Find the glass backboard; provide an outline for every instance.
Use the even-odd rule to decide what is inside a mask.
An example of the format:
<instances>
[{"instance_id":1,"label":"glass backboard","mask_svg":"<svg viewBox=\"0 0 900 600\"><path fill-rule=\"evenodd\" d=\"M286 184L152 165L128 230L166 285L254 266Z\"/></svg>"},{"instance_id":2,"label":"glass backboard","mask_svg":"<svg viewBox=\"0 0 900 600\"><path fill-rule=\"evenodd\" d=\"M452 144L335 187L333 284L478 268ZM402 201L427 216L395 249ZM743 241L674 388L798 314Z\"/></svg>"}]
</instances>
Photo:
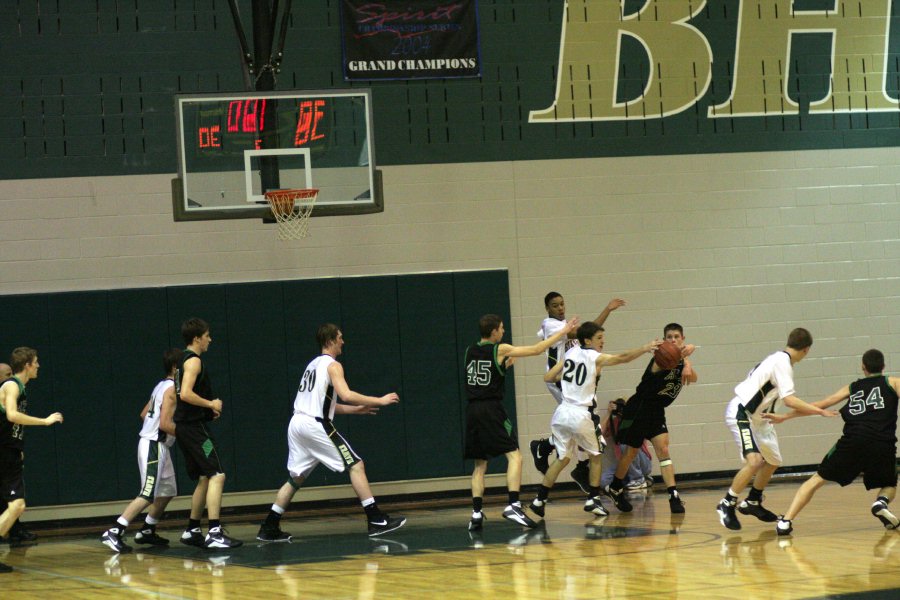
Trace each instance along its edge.
<instances>
[{"instance_id":1,"label":"glass backboard","mask_svg":"<svg viewBox=\"0 0 900 600\"><path fill-rule=\"evenodd\" d=\"M316 188L320 190L313 216L372 213L383 210L380 175L376 170L372 137L372 110L370 89L275 92L242 94L201 94L177 95L175 99L178 129L179 172L173 183L173 214L176 221L239 218L265 218L271 215L263 193L277 189Z\"/></svg>"}]
</instances>

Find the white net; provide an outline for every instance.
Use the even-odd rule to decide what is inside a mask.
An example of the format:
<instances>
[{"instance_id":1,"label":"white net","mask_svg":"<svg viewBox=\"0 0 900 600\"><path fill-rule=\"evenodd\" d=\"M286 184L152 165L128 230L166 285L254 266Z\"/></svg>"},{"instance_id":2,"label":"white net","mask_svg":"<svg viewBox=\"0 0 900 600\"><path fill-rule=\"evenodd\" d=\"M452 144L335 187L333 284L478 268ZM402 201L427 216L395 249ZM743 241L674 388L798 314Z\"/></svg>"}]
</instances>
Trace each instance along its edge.
<instances>
[{"instance_id":1,"label":"white net","mask_svg":"<svg viewBox=\"0 0 900 600\"><path fill-rule=\"evenodd\" d=\"M278 239L283 240L301 239L308 236L310 217L316 201L319 189L294 189L292 190L277 190L266 192L265 196L268 201L277 225Z\"/></svg>"}]
</instances>

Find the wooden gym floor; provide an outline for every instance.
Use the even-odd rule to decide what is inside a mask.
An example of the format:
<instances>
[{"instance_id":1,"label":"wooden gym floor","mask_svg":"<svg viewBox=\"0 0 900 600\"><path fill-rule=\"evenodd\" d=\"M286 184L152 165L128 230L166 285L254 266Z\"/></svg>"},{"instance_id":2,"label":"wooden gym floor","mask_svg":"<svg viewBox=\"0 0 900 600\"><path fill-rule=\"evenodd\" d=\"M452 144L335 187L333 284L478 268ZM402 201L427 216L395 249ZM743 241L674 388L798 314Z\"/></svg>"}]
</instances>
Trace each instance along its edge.
<instances>
[{"instance_id":1,"label":"wooden gym floor","mask_svg":"<svg viewBox=\"0 0 900 600\"><path fill-rule=\"evenodd\" d=\"M561 492L548 507L544 526L526 531L500 518L501 505L487 506L485 529L479 536L467 532L468 507L407 509L408 525L383 539L368 539L361 510L350 516L304 518L290 512L282 525L295 536L292 544L262 544L255 542L256 523L230 523L229 532L247 543L230 552L210 552L177 544L178 529L160 531L175 542L167 549L137 549L133 554L115 555L98 542L99 531L90 535L42 536L37 545L18 547L0 546L0 560L15 567L14 573L0 574L0 597L4 600L63 598L262 599L282 598L415 599L439 596L441 600L507 598L701 598L705 600L743 598L900 598L900 531L886 531L868 511L873 498L858 482L845 489L826 484L797 520L792 538L776 538L773 525L742 516L743 529L735 533L720 526L714 509L723 489L685 489L686 514L680 519L670 514L665 490L633 495L634 513L620 514L604 499L613 514L598 521L582 511L580 497ZM800 483L776 483L767 492L766 504L777 512L784 512Z\"/></svg>"}]
</instances>

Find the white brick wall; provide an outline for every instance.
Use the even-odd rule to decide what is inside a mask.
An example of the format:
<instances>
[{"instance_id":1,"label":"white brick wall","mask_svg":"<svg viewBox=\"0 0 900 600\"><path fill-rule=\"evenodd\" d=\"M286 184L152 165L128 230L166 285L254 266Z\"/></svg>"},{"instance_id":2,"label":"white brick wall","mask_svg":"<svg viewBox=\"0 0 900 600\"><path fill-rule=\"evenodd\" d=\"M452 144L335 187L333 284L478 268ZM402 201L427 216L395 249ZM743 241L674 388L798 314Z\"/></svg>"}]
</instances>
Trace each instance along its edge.
<instances>
[{"instance_id":1,"label":"white brick wall","mask_svg":"<svg viewBox=\"0 0 900 600\"><path fill-rule=\"evenodd\" d=\"M531 343L543 313L542 296L551 289L564 293L570 314L592 319L613 295L627 298L629 305L613 314L607 324L607 350L614 351L638 345L660 334L666 321L683 323L688 340L700 346L694 358L701 382L686 389L668 412L676 472L735 469L737 452L721 419L735 383L766 354L782 347L789 329L802 324L817 339L809 358L796 368L798 395L815 400L857 377L860 353L872 346L884 350L890 367L900 364L900 226L900 160L891 148L385 167L385 204L383 214L313 219L311 238L294 242L277 242L272 227L252 220L175 223L171 220L170 175L13 181L0 182L0 266L4 294L16 293L502 267L509 268L514 343ZM554 404L541 383L542 360L526 359L515 366L521 443L546 432ZM786 464L816 463L840 433L840 421L806 417L780 427ZM600 385L600 402L631 393L644 365L643 361L606 370ZM538 481L529 464L525 481Z\"/></svg>"}]
</instances>

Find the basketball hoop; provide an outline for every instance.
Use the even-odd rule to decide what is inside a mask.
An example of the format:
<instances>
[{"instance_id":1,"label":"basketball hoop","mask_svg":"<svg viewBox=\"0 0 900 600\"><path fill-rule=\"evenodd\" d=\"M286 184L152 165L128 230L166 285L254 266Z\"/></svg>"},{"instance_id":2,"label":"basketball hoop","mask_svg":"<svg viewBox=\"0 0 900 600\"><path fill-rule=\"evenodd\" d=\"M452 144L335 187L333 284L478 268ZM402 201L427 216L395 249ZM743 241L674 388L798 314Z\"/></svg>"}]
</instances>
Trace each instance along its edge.
<instances>
[{"instance_id":1,"label":"basketball hoop","mask_svg":"<svg viewBox=\"0 0 900 600\"><path fill-rule=\"evenodd\" d=\"M283 240L300 239L308 236L310 217L316 201L319 189L295 189L275 190L264 193L269 204L278 227L278 239Z\"/></svg>"}]
</instances>

